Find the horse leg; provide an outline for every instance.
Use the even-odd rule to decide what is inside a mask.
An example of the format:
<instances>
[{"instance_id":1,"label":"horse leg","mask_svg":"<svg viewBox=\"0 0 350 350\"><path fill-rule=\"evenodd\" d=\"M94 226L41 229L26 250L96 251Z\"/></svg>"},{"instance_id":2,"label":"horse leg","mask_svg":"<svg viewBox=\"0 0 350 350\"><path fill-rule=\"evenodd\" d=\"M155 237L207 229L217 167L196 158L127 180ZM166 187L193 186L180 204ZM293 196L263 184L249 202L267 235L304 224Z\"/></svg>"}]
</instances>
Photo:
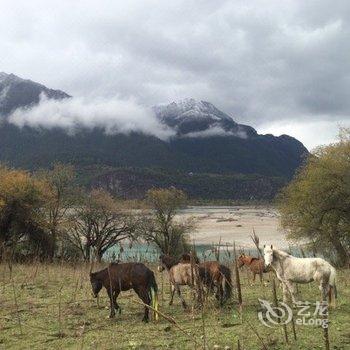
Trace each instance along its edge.
<instances>
[{"instance_id":1,"label":"horse leg","mask_svg":"<svg viewBox=\"0 0 350 350\"><path fill-rule=\"evenodd\" d=\"M141 287L141 288L134 289L137 294L144 304L150 306L151 302L151 299L149 293L145 287ZM144 308L144 316L142 320L142 321L147 323L149 320L149 309L146 305Z\"/></svg>"},{"instance_id":2,"label":"horse leg","mask_svg":"<svg viewBox=\"0 0 350 350\"><path fill-rule=\"evenodd\" d=\"M222 307L224 304L224 290L221 282L220 285L218 287L217 293L219 294L219 298L220 306Z\"/></svg>"},{"instance_id":3,"label":"horse leg","mask_svg":"<svg viewBox=\"0 0 350 350\"><path fill-rule=\"evenodd\" d=\"M330 288L329 281L329 276L322 275L321 273L317 271L314 275L314 280L319 282L320 283L319 288L321 292L321 300L322 302L326 302L327 300L327 296Z\"/></svg>"},{"instance_id":4,"label":"horse leg","mask_svg":"<svg viewBox=\"0 0 350 350\"><path fill-rule=\"evenodd\" d=\"M115 316L115 310L114 297L114 293L108 286L107 291L107 293L109 297L110 301L110 314L109 318L114 318Z\"/></svg>"},{"instance_id":5,"label":"horse leg","mask_svg":"<svg viewBox=\"0 0 350 350\"><path fill-rule=\"evenodd\" d=\"M328 304L333 306L335 305L332 305L332 288L333 287L329 286L328 291Z\"/></svg>"},{"instance_id":6,"label":"horse leg","mask_svg":"<svg viewBox=\"0 0 350 350\"><path fill-rule=\"evenodd\" d=\"M288 281L287 283L287 287L289 290L292 300L293 304L296 304L297 302L296 287L294 283Z\"/></svg>"},{"instance_id":7,"label":"horse leg","mask_svg":"<svg viewBox=\"0 0 350 350\"><path fill-rule=\"evenodd\" d=\"M321 282L319 288L321 292L321 300L322 302L326 302L327 300L327 295L328 295L330 290L329 285L329 283L323 281L323 280L319 281Z\"/></svg>"},{"instance_id":8,"label":"horse leg","mask_svg":"<svg viewBox=\"0 0 350 350\"><path fill-rule=\"evenodd\" d=\"M177 285L176 283L175 288L180 299L182 304L182 307L185 309L187 309L187 305L182 295L181 294L180 288L178 284Z\"/></svg>"},{"instance_id":9,"label":"horse leg","mask_svg":"<svg viewBox=\"0 0 350 350\"><path fill-rule=\"evenodd\" d=\"M255 283L256 275L255 271L254 273L253 271L253 283Z\"/></svg>"},{"instance_id":10,"label":"horse leg","mask_svg":"<svg viewBox=\"0 0 350 350\"><path fill-rule=\"evenodd\" d=\"M260 283L261 285L263 281L263 277L262 272L259 272L259 275Z\"/></svg>"},{"instance_id":11,"label":"horse leg","mask_svg":"<svg viewBox=\"0 0 350 350\"><path fill-rule=\"evenodd\" d=\"M119 313L120 315L121 313L121 308L117 302L117 297L119 296L120 292L121 291L115 291L113 296L113 300L115 308L115 311L116 309Z\"/></svg>"},{"instance_id":12,"label":"horse leg","mask_svg":"<svg viewBox=\"0 0 350 350\"><path fill-rule=\"evenodd\" d=\"M172 283L171 286L171 298L169 302L169 306L173 304L173 300L175 292L175 287Z\"/></svg>"},{"instance_id":13,"label":"horse leg","mask_svg":"<svg viewBox=\"0 0 350 350\"><path fill-rule=\"evenodd\" d=\"M220 294L220 306L223 306L224 304L224 289L221 283L219 288Z\"/></svg>"},{"instance_id":14,"label":"horse leg","mask_svg":"<svg viewBox=\"0 0 350 350\"><path fill-rule=\"evenodd\" d=\"M283 297L283 301L284 303L288 303L289 299L289 293L288 288L285 282L282 282Z\"/></svg>"}]
</instances>

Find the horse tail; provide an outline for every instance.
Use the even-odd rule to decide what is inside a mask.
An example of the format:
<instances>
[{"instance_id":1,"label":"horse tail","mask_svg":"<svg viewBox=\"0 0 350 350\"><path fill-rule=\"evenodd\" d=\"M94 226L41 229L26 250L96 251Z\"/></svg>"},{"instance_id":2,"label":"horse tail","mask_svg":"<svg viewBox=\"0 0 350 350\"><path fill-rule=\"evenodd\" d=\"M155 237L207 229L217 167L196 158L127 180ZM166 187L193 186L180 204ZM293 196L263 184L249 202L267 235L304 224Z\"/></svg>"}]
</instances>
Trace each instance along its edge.
<instances>
[{"instance_id":1,"label":"horse tail","mask_svg":"<svg viewBox=\"0 0 350 350\"><path fill-rule=\"evenodd\" d=\"M334 267L332 265L331 267L331 271L329 281L330 289L333 289L335 299L337 299L337 295L336 278L336 271ZM331 293L331 290L330 291Z\"/></svg>"},{"instance_id":2,"label":"horse tail","mask_svg":"<svg viewBox=\"0 0 350 350\"><path fill-rule=\"evenodd\" d=\"M152 271L149 285L150 294L151 300L151 305L153 309L153 317L155 321L158 321L159 317L158 312L158 287L155 278L154 274Z\"/></svg>"}]
</instances>

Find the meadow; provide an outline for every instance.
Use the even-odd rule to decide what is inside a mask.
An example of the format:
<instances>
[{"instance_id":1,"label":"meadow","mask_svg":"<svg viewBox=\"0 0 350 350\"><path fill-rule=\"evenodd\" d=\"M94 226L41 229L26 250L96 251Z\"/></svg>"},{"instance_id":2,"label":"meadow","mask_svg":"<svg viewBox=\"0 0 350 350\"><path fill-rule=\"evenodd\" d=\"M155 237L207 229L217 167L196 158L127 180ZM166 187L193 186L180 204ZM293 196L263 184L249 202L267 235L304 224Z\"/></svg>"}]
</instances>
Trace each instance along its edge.
<instances>
[{"instance_id":1,"label":"meadow","mask_svg":"<svg viewBox=\"0 0 350 350\"><path fill-rule=\"evenodd\" d=\"M322 327L296 325L297 340L294 339L291 324L287 326L289 342L286 343L282 326L267 327L260 323L257 315L260 308L258 298L272 301L271 275L265 275L263 286L257 281L253 283L251 274L243 269L240 274L242 287L243 302L241 313L237 301L237 292L233 293L232 300L222 308L218 307L216 300L210 297L205 301L203 309L191 307L183 312L179 299L175 296L173 305L169 306L169 286L166 272L159 274L155 264L146 264L155 271L159 290L159 309L168 319L161 316L157 322L151 320L148 324L142 323L143 308L133 291L121 293L117 301L123 310L114 320L109 319L109 302L105 290L101 291L98 300L92 297L89 279L89 266L80 264L75 266L63 263L57 264L48 264L34 263L30 265L14 264L11 268L5 264L0 264L0 349L226 349L320 349L324 348ZM338 274L338 296L336 309L330 310L329 318L330 322L329 333L331 349L350 349L350 270L340 270ZM303 300L315 301L319 299L318 287L312 284L299 286ZM188 287L183 287L185 299L193 306L192 293ZM282 291L277 288L279 299ZM94 270L100 268L95 265Z\"/></svg>"}]
</instances>

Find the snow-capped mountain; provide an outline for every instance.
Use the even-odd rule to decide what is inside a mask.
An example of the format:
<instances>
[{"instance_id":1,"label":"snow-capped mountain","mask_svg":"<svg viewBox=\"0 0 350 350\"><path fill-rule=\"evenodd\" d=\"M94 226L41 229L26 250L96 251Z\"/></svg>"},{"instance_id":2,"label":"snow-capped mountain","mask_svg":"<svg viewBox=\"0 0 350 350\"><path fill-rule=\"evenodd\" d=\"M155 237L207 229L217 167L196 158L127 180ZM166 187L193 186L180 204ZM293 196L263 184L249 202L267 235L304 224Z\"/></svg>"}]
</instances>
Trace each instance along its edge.
<instances>
[{"instance_id":1,"label":"snow-capped mountain","mask_svg":"<svg viewBox=\"0 0 350 350\"><path fill-rule=\"evenodd\" d=\"M0 117L8 114L15 109L21 107L29 106L39 102L40 96L43 92L48 98L59 99L71 97L63 91L50 89L41 84L28 80L23 79L13 74L7 74L3 72L0 72Z\"/></svg>"},{"instance_id":2,"label":"snow-capped mountain","mask_svg":"<svg viewBox=\"0 0 350 350\"><path fill-rule=\"evenodd\" d=\"M15 108L31 106L39 102L41 93L52 99L63 99L71 96L59 90L53 90L32 81L22 79L12 74L0 73L0 116L4 118L0 125L0 162L28 169L46 168L56 161L73 164L79 167L114 168L161 169L171 174L171 178L166 179L166 186L173 185L182 189L184 178L177 180L173 176L178 173L186 174L217 174L231 176L235 174L250 175L241 183L233 182L229 185L231 193L243 193L249 197L253 186L257 193L269 193L269 197L277 191L275 185L271 185L273 190L264 191L274 182L274 178L287 179L291 178L298 167L302 164L304 157L308 152L301 142L289 136L260 135L252 127L236 123L230 116L224 113L208 102L188 99L166 105L158 105L153 108L156 115L162 123L175 130L178 137L172 137L167 140L139 132L106 134L102 128L76 128L74 134L70 134L63 128L40 128L28 126L21 128L7 121L7 117ZM214 193L221 182L215 176L201 183L204 187L200 189L198 183L190 182L189 188L184 188L190 195L206 197L206 188L211 186ZM158 175L151 179L145 178L141 180L144 190L165 185L158 182ZM250 177L257 174L265 178L252 181ZM273 182L265 181L267 176ZM251 185L248 191L246 183ZM116 183L120 180L117 174Z\"/></svg>"},{"instance_id":3,"label":"snow-capped mountain","mask_svg":"<svg viewBox=\"0 0 350 350\"><path fill-rule=\"evenodd\" d=\"M218 109L211 103L204 101L198 101L192 98L189 98L165 105L158 105L153 107L154 112L161 121L170 127L175 129L179 135L194 135L212 130L214 130L219 134L220 132L242 137L252 136L257 134L255 130L251 127L237 123L228 115Z\"/></svg>"}]
</instances>

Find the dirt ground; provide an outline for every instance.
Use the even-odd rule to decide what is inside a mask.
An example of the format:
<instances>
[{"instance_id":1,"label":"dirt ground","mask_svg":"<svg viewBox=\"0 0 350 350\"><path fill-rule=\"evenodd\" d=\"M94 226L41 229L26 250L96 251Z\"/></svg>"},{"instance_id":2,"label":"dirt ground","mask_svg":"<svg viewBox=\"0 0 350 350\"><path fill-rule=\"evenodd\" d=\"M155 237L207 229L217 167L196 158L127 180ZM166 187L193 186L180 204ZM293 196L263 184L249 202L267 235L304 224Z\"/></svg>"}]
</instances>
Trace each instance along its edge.
<instances>
[{"instance_id":1,"label":"dirt ground","mask_svg":"<svg viewBox=\"0 0 350 350\"><path fill-rule=\"evenodd\" d=\"M225 244L227 243L231 245L235 241L236 245L247 248L252 248L254 245L250 237L254 230L259 237L261 244L273 244L281 248L285 248L289 246L284 233L279 224L279 216L278 211L274 208L251 206L213 207L197 206L199 207L190 207L180 212L179 216L185 218L194 218L196 225L196 230L190 235L196 244L207 244L218 243L221 237L221 243Z\"/></svg>"}]
</instances>

